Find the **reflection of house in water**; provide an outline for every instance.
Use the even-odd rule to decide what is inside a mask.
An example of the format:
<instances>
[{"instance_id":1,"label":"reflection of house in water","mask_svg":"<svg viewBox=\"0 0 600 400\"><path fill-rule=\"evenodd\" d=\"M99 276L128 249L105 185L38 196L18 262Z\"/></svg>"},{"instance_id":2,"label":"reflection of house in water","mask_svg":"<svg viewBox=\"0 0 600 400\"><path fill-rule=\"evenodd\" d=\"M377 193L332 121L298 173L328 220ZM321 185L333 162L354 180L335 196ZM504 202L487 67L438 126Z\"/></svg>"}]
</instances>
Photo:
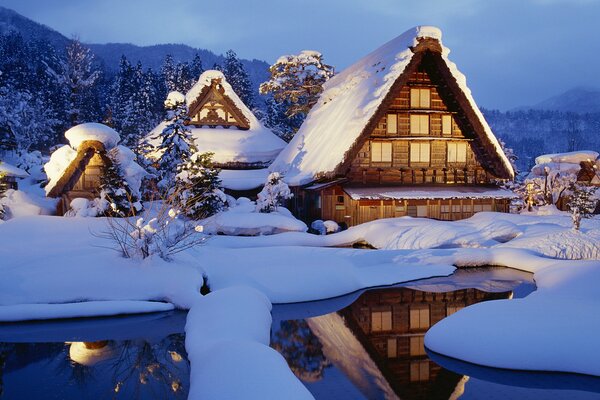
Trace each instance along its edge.
<instances>
[{"instance_id":1,"label":"reflection of house in water","mask_svg":"<svg viewBox=\"0 0 600 400\"><path fill-rule=\"evenodd\" d=\"M387 398L424 399L449 398L461 380L461 376L446 370L429 360L425 352L423 340L425 333L432 325L462 308L482 301L509 297L510 292L498 293L487 293L472 288L443 293L425 292L402 288L367 291L352 304L338 313L309 319L309 326L322 343L325 356L347 375L362 393L369 398Z\"/></svg>"}]
</instances>

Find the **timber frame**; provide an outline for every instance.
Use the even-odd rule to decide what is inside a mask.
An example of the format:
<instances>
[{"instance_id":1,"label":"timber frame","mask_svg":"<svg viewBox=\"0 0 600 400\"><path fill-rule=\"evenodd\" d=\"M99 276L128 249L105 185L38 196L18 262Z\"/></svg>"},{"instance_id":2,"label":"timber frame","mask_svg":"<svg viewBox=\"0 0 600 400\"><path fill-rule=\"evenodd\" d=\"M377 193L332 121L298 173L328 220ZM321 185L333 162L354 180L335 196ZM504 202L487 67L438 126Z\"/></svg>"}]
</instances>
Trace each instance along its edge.
<instances>
[{"instance_id":1,"label":"timber frame","mask_svg":"<svg viewBox=\"0 0 600 400\"><path fill-rule=\"evenodd\" d=\"M226 94L224 89L221 83L221 79L212 79L210 85L205 86L195 100L189 105L189 114L190 120L185 124L201 126L206 125L210 127L221 126L227 128L234 126L242 130L248 130L250 126L248 119L244 116L242 112ZM214 104L218 104L222 105L225 113L225 118L219 117L215 109ZM209 109L206 118L197 120L193 119L205 108ZM229 120L231 115L233 121Z\"/></svg>"}]
</instances>

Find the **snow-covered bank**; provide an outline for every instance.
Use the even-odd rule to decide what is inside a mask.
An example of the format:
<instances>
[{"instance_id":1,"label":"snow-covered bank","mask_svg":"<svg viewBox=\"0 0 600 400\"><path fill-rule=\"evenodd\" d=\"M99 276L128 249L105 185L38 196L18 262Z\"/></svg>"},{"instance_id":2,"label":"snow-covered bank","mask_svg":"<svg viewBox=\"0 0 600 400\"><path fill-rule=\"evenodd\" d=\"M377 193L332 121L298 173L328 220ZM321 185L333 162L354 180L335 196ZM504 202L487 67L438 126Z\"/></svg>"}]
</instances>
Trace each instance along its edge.
<instances>
[{"instance_id":1,"label":"snow-covered bank","mask_svg":"<svg viewBox=\"0 0 600 400\"><path fill-rule=\"evenodd\" d=\"M271 323L271 304L262 292L246 287L232 287L217 291L198 299L188 314L186 326L186 348L192 369L190 380L189 399L273 399L277 398L296 399L312 399L311 394L289 369L284 358L273 349L269 347Z\"/></svg>"},{"instance_id":2,"label":"snow-covered bank","mask_svg":"<svg viewBox=\"0 0 600 400\"><path fill-rule=\"evenodd\" d=\"M426 334L425 345L433 351L444 355L477 364L494 367L524 370L555 371L600 375L600 365L597 361L597 356L600 352L600 342L596 334L600 331L600 319L597 311L600 305L596 284L600 281L600 263L596 261L559 261L535 274L538 290L524 299L495 301L480 303L464 309L437 323Z\"/></svg>"}]
</instances>

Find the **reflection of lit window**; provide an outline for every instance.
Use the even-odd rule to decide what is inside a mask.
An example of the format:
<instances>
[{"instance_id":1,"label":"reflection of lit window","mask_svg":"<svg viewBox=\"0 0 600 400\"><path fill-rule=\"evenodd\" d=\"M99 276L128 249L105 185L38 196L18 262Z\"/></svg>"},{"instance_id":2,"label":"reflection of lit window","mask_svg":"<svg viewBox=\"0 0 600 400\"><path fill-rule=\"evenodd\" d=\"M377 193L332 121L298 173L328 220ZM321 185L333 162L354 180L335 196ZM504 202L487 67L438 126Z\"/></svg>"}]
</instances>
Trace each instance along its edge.
<instances>
[{"instance_id":1,"label":"reflection of lit window","mask_svg":"<svg viewBox=\"0 0 600 400\"><path fill-rule=\"evenodd\" d=\"M392 318L391 311L385 311L381 312L372 312L371 317L372 331L374 332L387 331L391 330L392 324Z\"/></svg>"},{"instance_id":2,"label":"reflection of lit window","mask_svg":"<svg viewBox=\"0 0 600 400\"><path fill-rule=\"evenodd\" d=\"M387 340L387 357L389 358L393 358L397 357L397 342L396 338L392 338Z\"/></svg>"},{"instance_id":3,"label":"reflection of lit window","mask_svg":"<svg viewBox=\"0 0 600 400\"><path fill-rule=\"evenodd\" d=\"M425 381L429 380L429 362L426 360L420 360L418 361L412 361L410 364L410 381L412 382Z\"/></svg>"},{"instance_id":4,"label":"reflection of lit window","mask_svg":"<svg viewBox=\"0 0 600 400\"><path fill-rule=\"evenodd\" d=\"M410 328L415 329L424 329L428 328L430 324L429 317L429 307L426 305L422 306L411 306L410 311Z\"/></svg>"},{"instance_id":5,"label":"reflection of lit window","mask_svg":"<svg viewBox=\"0 0 600 400\"><path fill-rule=\"evenodd\" d=\"M410 355L412 356L416 356L425 355L424 340L424 336L411 336L410 339Z\"/></svg>"},{"instance_id":6,"label":"reflection of lit window","mask_svg":"<svg viewBox=\"0 0 600 400\"><path fill-rule=\"evenodd\" d=\"M447 305L446 308L446 315L448 316L452 314L457 312L458 311L464 307L461 306Z\"/></svg>"}]
</instances>

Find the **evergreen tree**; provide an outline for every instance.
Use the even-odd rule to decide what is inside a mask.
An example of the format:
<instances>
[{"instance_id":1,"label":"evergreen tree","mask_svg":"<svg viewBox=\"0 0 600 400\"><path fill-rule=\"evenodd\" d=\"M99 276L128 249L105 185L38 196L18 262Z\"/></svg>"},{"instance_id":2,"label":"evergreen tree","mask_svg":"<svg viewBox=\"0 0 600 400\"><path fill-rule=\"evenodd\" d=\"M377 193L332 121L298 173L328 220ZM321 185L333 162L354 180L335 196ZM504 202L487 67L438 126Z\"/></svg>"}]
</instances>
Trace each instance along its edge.
<instances>
[{"instance_id":1,"label":"evergreen tree","mask_svg":"<svg viewBox=\"0 0 600 400\"><path fill-rule=\"evenodd\" d=\"M220 188L221 182L219 175L220 170L213 167L212 160L213 153L195 153L190 158L181 168L181 172L177 176L177 181L176 186L178 190L179 201L186 215L193 219L202 219L210 216L222 210L225 206L226 197Z\"/></svg>"},{"instance_id":2,"label":"evergreen tree","mask_svg":"<svg viewBox=\"0 0 600 400\"><path fill-rule=\"evenodd\" d=\"M161 73L164 83L165 88L167 93L169 93L173 91L177 91L177 76L176 65L172 55L168 54L166 56L161 69Z\"/></svg>"},{"instance_id":3,"label":"evergreen tree","mask_svg":"<svg viewBox=\"0 0 600 400\"><path fill-rule=\"evenodd\" d=\"M198 53L196 53L192 61L189 69L190 71L190 76L191 76L193 80L192 85L197 81L199 77L204 71L203 65L200 57Z\"/></svg>"},{"instance_id":4,"label":"evergreen tree","mask_svg":"<svg viewBox=\"0 0 600 400\"><path fill-rule=\"evenodd\" d=\"M572 218L573 224L573 229L578 230L580 229L581 221L584 218L591 218L598 203L598 198L594 197L598 188L575 182L571 185L570 189L571 193L569 203L568 203Z\"/></svg>"},{"instance_id":5,"label":"evergreen tree","mask_svg":"<svg viewBox=\"0 0 600 400\"><path fill-rule=\"evenodd\" d=\"M323 91L322 85L335 74L333 67L325 64L321 53L314 51L303 51L297 55L282 56L270 68L271 77L268 81L260 84L260 94L273 94L274 101L282 105L288 118L299 118L302 122ZM295 133L299 126L295 121L290 121L288 125Z\"/></svg>"},{"instance_id":6,"label":"evergreen tree","mask_svg":"<svg viewBox=\"0 0 600 400\"><path fill-rule=\"evenodd\" d=\"M258 196L256 203L256 210L263 213L269 213L277 210L277 207L283 203L283 201L293 197L289 187L283 180L283 178L279 172L273 172L268 176L267 181Z\"/></svg>"},{"instance_id":7,"label":"evergreen tree","mask_svg":"<svg viewBox=\"0 0 600 400\"><path fill-rule=\"evenodd\" d=\"M121 217L125 217L135 215L142 210L141 204L138 199L131 191L118 162L118 158L116 152L119 150L116 148L109 151L108 156L111 162L105 164L102 168L102 173L100 179L100 190L101 188L100 198L108 202L108 207L104 213L106 216Z\"/></svg>"},{"instance_id":8,"label":"evergreen tree","mask_svg":"<svg viewBox=\"0 0 600 400\"><path fill-rule=\"evenodd\" d=\"M241 61L237 57L236 53L232 50L226 52L222 71L227 81L232 87L234 91L248 108L252 109L254 106L254 93L250 79Z\"/></svg>"},{"instance_id":9,"label":"evergreen tree","mask_svg":"<svg viewBox=\"0 0 600 400\"><path fill-rule=\"evenodd\" d=\"M287 142L291 140L303 121L302 117L298 115L289 118L286 114L286 111L289 107L289 101L285 100L281 102L277 102L270 95L265 101L266 110L261 120L265 126L273 131L278 136Z\"/></svg>"},{"instance_id":10,"label":"evergreen tree","mask_svg":"<svg viewBox=\"0 0 600 400\"><path fill-rule=\"evenodd\" d=\"M170 92L165 102L166 116L165 120L167 124L163 131L154 139L160 139L160 143L156 150L160 155L158 162L157 174L159 189L166 190L173 189L176 174L181 171L182 165L188 161L195 150L189 127L185 124L189 120L188 111L184 96L178 92Z\"/></svg>"}]
</instances>

